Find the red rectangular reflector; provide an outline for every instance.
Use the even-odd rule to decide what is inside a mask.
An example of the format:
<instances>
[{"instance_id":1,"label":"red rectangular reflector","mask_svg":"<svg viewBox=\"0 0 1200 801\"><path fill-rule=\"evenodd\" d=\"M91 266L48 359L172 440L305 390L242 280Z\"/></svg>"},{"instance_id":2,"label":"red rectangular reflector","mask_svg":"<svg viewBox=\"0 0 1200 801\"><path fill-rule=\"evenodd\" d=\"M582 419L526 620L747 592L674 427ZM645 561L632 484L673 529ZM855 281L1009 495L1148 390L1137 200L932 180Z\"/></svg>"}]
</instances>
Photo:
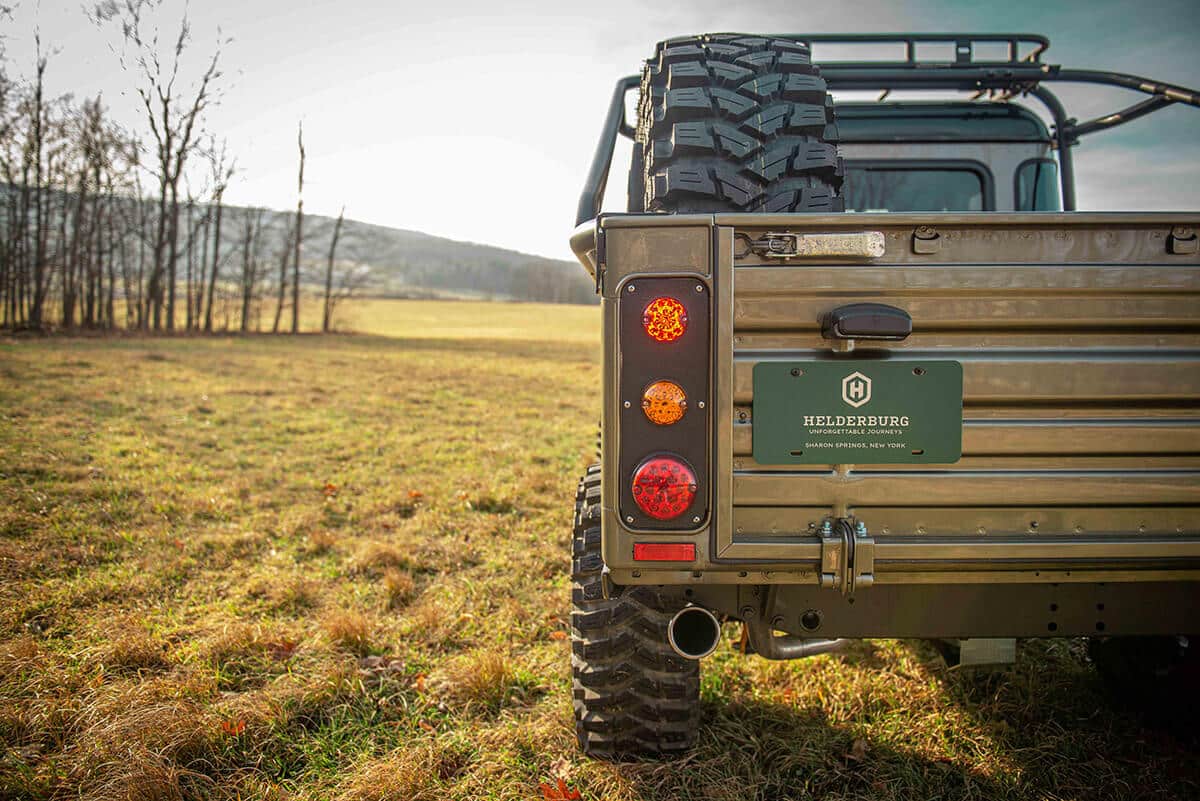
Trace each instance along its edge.
<instances>
[{"instance_id":1,"label":"red rectangular reflector","mask_svg":"<svg viewBox=\"0 0 1200 801\"><path fill-rule=\"evenodd\" d=\"M634 559L641 561L695 561L695 543L634 543Z\"/></svg>"}]
</instances>

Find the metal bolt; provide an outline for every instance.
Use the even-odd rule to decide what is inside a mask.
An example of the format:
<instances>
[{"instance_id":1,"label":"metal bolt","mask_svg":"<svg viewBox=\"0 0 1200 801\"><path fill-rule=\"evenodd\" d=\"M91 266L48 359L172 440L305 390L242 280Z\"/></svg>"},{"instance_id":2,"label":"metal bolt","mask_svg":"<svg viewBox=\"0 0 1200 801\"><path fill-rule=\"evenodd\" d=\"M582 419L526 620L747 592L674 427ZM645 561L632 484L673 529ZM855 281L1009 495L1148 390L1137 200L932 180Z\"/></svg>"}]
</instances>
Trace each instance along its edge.
<instances>
[{"instance_id":1,"label":"metal bolt","mask_svg":"<svg viewBox=\"0 0 1200 801\"><path fill-rule=\"evenodd\" d=\"M699 516L694 516L692 520L692 522L697 524L701 522L701 517Z\"/></svg>"},{"instance_id":2,"label":"metal bolt","mask_svg":"<svg viewBox=\"0 0 1200 801\"><path fill-rule=\"evenodd\" d=\"M865 538L867 535L867 528L865 523L861 521L857 521L855 528L856 537L861 538Z\"/></svg>"},{"instance_id":3,"label":"metal bolt","mask_svg":"<svg viewBox=\"0 0 1200 801\"><path fill-rule=\"evenodd\" d=\"M827 519L822 522L821 529L822 534L827 536L832 534L832 522Z\"/></svg>"},{"instance_id":4,"label":"metal bolt","mask_svg":"<svg viewBox=\"0 0 1200 801\"><path fill-rule=\"evenodd\" d=\"M627 287L627 291L631 293L635 292L635 285L630 283Z\"/></svg>"},{"instance_id":5,"label":"metal bolt","mask_svg":"<svg viewBox=\"0 0 1200 801\"><path fill-rule=\"evenodd\" d=\"M705 408L705 402L701 400L702 401L698 401L697 406L700 410Z\"/></svg>"},{"instance_id":6,"label":"metal bolt","mask_svg":"<svg viewBox=\"0 0 1200 801\"><path fill-rule=\"evenodd\" d=\"M798 368L793 368L790 372L793 377L798 377L804 374L802 370Z\"/></svg>"},{"instance_id":7,"label":"metal bolt","mask_svg":"<svg viewBox=\"0 0 1200 801\"><path fill-rule=\"evenodd\" d=\"M695 288L695 292L701 293L705 290L704 289L703 285L697 284Z\"/></svg>"},{"instance_id":8,"label":"metal bolt","mask_svg":"<svg viewBox=\"0 0 1200 801\"><path fill-rule=\"evenodd\" d=\"M631 408L632 403L628 400L624 402L624 408L628 409Z\"/></svg>"},{"instance_id":9,"label":"metal bolt","mask_svg":"<svg viewBox=\"0 0 1200 801\"><path fill-rule=\"evenodd\" d=\"M635 519L631 516L627 516L626 518L626 522L630 524L632 524L634 520Z\"/></svg>"}]
</instances>

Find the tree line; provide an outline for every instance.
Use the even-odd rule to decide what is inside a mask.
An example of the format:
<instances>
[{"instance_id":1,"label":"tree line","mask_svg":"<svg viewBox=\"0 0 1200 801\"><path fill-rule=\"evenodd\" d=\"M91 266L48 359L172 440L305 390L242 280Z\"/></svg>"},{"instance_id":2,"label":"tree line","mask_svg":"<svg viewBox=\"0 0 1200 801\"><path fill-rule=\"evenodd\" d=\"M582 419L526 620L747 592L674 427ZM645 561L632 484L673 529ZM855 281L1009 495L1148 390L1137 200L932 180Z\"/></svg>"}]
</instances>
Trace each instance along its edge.
<instances>
[{"instance_id":1,"label":"tree line","mask_svg":"<svg viewBox=\"0 0 1200 801\"><path fill-rule=\"evenodd\" d=\"M206 113L223 89L220 41L197 63L187 13L167 38L151 20L162 0L104 0L87 11L98 31L115 31L122 66L140 105L142 122L137 131L119 125L100 97L78 100L71 96L47 96L45 74L54 54L45 48L39 33L35 34L35 61L27 77L17 78L0 50L0 326L11 329L48 327L164 331L262 330L299 332L303 300L321 304L321 330L331 330L336 303L362 285L367 274L359 264L341 262L336 255L344 216L332 222L332 230L312 231L330 242L327 254L305 254L303 128L298 129L297 207L290 218L260 209L227 209L223 197L238 169L226 146L209 127ZM11 10L0 5L0 23L12 19Z\"/></svg>"}]
</instances>

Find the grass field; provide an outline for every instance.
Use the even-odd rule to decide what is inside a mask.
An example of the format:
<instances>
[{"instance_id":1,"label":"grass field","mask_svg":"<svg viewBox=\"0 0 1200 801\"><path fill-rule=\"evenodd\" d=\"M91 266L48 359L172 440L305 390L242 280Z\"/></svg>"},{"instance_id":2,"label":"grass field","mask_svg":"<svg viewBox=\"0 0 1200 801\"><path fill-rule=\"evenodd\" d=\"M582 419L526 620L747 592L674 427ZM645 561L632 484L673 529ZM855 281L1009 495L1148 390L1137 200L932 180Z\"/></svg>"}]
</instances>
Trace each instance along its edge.
<instances>
[{"instance_id":1,"label":"grass field","mask_svg":"<svg viewBox=\"0 0 1200 801\"><path fill-rule=\"evenodd\" d=\"M696 752L679 763L604 764L579 757L572 734L568 643L569 530L576 477L590 460L598 411L599 358L597 309L525 305L379 301L346 310L345 323L369 334L322 337L23 339L0 344L0 797L36 799L538 799L560 779L584 799L1194 798L1200 796L1196 743L1144 725L1107 702L1078 642L1034 641L1020 645L1019 665L1004 672L949 670L924 642L871 641L838 654L778 665L736 654L728 642L703 666L703 723Z\"/></svg>"}]
</instances>

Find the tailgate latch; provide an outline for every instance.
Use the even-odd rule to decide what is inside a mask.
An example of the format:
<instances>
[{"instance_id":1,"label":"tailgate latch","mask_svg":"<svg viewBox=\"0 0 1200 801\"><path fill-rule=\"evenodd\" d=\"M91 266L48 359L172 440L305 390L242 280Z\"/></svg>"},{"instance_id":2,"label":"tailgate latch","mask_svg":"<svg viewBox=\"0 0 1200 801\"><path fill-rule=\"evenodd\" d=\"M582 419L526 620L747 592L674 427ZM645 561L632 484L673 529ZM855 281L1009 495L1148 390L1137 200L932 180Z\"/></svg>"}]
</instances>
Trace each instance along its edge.
<instances>
[{"instance_id":1,"label":"tailgate latch","mask_svg":"<svg viewBox=\"0 0 1200 801\"><path fill-rule=\"evenodd\" d=\"M1194 254L1200 251L1200 244L1195 229L1178 226L1173 228L1168 239L1168 251L1173 254L1181 255Z\"/></svg>"},{"instance_id":2,"label":"tailgate latch","mask_svg":"<svg viewBox=\"0 0 1200 801\"><path fill-rule=\"evenodd\" d=\"M852 597L857 589L871 587L874 579L874 541L869 535L865 523L847 518L839 518L835 520L827 519L823 522L820 534L821 548L820 586L824 588L837 589L846 597Z\"/></svg>"}]
</instances>

